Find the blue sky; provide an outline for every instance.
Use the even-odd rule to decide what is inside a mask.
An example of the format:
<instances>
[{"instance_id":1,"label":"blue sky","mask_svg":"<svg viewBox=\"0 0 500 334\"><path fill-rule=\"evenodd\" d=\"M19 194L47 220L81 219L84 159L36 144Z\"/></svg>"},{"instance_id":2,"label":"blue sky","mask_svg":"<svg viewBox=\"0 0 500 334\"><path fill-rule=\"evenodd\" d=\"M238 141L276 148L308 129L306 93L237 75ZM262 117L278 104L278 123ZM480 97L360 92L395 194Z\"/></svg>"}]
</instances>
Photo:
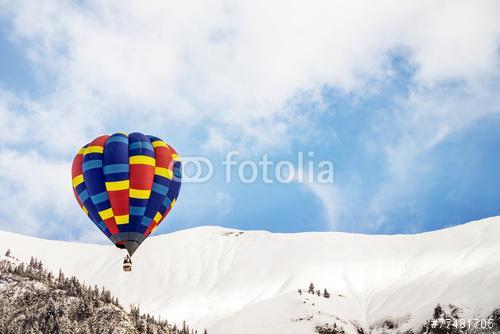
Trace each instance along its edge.
<instances>
[{"instance_id":1,"label":"blue sky","mask_svg":"<svg viewBox=\"0 0 500 334\"><path fill-rule=\"evenodd\" d=\"M495 2L388 2L374 7L349 4L269 1L235 5L216 0L208 4L159 2L140 5L127 2L107 5L94 1L65 4L53 0L42 3L5 1L0 12L0 126L0 229L50 238L104 243L104 239L78 208L71 192L70 163L78 148L101 134L122 131L155 134L174 146L182 156L206 156L214 163L215 173L210 182L183 185L178 204L156 233L165 233L194 226L207 225L286 232L334 230L367 233L413 233L437 229L500 214L500 38L499 5ZM258 161L265 153L274 161L297 159L297 152L314 152L314 163L329 159L335 166L334 184L277 184L224 182L224 154L233 150L239 151L242 158Z\"/></svg>"}]
</instances>

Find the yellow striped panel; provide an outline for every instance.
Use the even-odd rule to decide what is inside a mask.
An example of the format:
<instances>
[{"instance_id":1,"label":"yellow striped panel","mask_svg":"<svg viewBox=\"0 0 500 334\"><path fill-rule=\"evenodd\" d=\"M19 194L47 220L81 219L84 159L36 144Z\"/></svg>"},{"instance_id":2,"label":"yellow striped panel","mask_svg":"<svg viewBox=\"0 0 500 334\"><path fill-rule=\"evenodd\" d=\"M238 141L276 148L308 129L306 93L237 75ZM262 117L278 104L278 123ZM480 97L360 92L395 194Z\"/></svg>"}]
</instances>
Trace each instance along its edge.
<instances>
[{"instance_id":1,"label":"yellow striped panel","mask_svg":"<svg viewBox=\"0 0 500 334\"><path fill-rule=\"evenodd\" d=\"M83 148L82 148L78 151L77 155L80 154L84 154L86 149L85 147Z\"/></svg>"},{"instance_id":2,"label":"yellow striped panel","mask_svg":"<svg viewBox=\"0 0 500 334\"><path fill-rule=\"evenodd\" d=\"M171 208L173 208L176 202L176 199L174 199L171 204Z\"/></svg>"},{"instance_id":3,"label":"yellow striped panel","mask_svg":"<svg viewBox=\"0 0 500 334\"><path fill-rule=\"evenodd\" d=\"M98 153L102 154L104 149L103 146L90 146L86 148L84 152L84 155L92 153Z\"/></svg>"},{"instance_id":4,"label":"yellow striped panel","mask_svg":"<svg viewBox=\"0 0 500 334\"><path fill-rule=\"evenodd\" d=\"M105 182L106 190L109 191L116 191L129 189L129 180L123 180L121 181Z\"/></svg>"},{"instance_id":5,"label":"yellow striped panel","mask_svg":"<svg viewBox=\"0 0 500 334\"><path fill-rule=\"evenodd\" d=\"M88 211L85 206L81 206L82 209L85 214L88 215Z\"/></svg>"},{"instance_id":6,"label":"yellow striped panel","mask_svg":"<svg viewBox=\"0 0 500 334\"><path fill-rule=\"evenodd\" d=\"M112 208L108 208L108 209L101 211L99 211L99 214L102 219L105 220L109 218L113 217L113 213Z\"/></svg>"},{"instance_id":7,"label":"yellow striped panel","mask_svg":"<svg viewBox=\"0 0 500 334\"><path fill-rule=\"evenodd\" d=\"M171 156L173 160L178 161L182 160L181 159L179 155L177 154L172 154Z\"/></svg>"},{"instance_id":8,"label":"yellow striped panel","mask_svg":"<svg viewBox=\"0 0 500 334\"><path fill-rule=\"evenodd\" d=\"M118 215L120 216L115 216L115 220L117 224L128 224L129 222L129 215Z\"/></svg>"},{"instance_id":9,"label":"yellow striped panel","mask_svg":"<svg viewBox=\"0 0 500 334\"><path fill-rule=\"evenodd\" d=\"M83 174L81 174L72 179L72 183L74 189L75 188L80 184L83 182L84 182Z\"/></svg>"},{"instance_id":10,"label":"yellow striped panel","mask_svg":"<svg viewBox=\"0 0 500 334\"><path fill-rule=\"evenodd\" d=\"M161 220L162 216L160 213L161 212L157 212L153 220L157 223Z\"/></svg>"},{"instance_id":11,"label":"yellow striped panel","mask_svg":"<svg viewBox=\"0 0 500 334\"><path fill-rule=\"evenodd\" d=\"M159 147L167 147L168 149L168 145L164 142L160 140L156 140L158 141L153 141L152 144L154 148Z\"/></svg>"},{"instance_id":12,"label":"yellow striped panel","mask_svg":"<svg viewBox=\"0 0 500 334\"><path fill-rule=\"evenodd\" d=\"M131 188L129 192L129 197L133 198L142 199L148 199L150 196L151 190L147 190L133 189Z\"/></svg>"},{"instance_id":13,"label":"yellow striped panel","mask_svg":"<svg viewBox=\"0 0 500 334\"><path fill-rule=\"evenodd\" d=\"M131 156L129 159L129 164L139 164L155 166L155 159L151 157L143 155L138 155L136 156Z\"/></svg>"},{"instance_id":14,"label":"yellow striped panel","mask_svg":"<svg viewBox=\"0 0 500 334\"><path fill-rule=\"evenodd\" d=\"M155 167L155 175L158 175L166 178L171 180L173 176L173 172L170 170L166 168L159 167Z\"/></svg>"}]
</instances>

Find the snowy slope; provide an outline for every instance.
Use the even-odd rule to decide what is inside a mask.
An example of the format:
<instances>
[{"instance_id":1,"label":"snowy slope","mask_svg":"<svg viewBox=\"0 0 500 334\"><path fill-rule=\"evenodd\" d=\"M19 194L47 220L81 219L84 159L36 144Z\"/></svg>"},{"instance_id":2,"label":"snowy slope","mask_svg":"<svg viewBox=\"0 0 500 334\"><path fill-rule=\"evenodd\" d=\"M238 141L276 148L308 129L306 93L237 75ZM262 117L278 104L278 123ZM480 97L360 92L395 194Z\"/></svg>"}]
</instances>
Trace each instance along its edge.
<instances>
[{"instance_id":1,"label":"snowy slope","mask_svg":"<svg viewBox=\"0 0 500 334\"><path fill-rule=\"evenodd\" d=\"M376 236L330 232L276 234L260 231L247 231L243 232L216 227L202 227L149 238L134 255L134 272L122 273L121 266L124 252L112 246L107 246L43 240L0 231L0 253L10 248L15 256L25 260L34 255L43 261L44 265L55 272L60 269L90 284L104 285L126 305L130 303L140 304L142 311L159 314L173 321L186 320L200 328L208 327L210 334L249 333L312 333L316 323L337 321L354 331L351 321L366 328L388 318L402 322L402 329L418 326L431 316L432 310L438 303L445 304L451 303L464 309L463 317L486 316L500 306L500 216L434 232L412 235ZM327 288L332 295L330 299L297 293L298 288L306 289L311 281L320 289Z\"/></svg>"}]
</instances>

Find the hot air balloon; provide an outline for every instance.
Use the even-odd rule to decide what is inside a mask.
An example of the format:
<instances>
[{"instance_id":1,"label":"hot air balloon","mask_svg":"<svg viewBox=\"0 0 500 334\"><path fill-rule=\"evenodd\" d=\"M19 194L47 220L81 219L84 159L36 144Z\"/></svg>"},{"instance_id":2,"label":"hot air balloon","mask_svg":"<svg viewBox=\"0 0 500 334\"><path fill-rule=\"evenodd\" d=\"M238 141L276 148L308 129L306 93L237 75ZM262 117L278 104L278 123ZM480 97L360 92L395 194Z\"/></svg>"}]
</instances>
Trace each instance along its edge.
<instances>
[{"instance_id":1,"label":"hot air balloon","mask_svg":"<svg viewBox=\"0 0 500 334\"><path fill-rule=\"evenodd\" d=\"M98 228L118 247L128 251L124 264L124 271L131 271L130 258L145 239L154 231L175 205L181 187L181 163L177 152L169 145L157 137L138 133L116 133L98 137L80 149L73 160L72 169L72 183L75 197L83 211Z\"/></svg>"}]
</instances>

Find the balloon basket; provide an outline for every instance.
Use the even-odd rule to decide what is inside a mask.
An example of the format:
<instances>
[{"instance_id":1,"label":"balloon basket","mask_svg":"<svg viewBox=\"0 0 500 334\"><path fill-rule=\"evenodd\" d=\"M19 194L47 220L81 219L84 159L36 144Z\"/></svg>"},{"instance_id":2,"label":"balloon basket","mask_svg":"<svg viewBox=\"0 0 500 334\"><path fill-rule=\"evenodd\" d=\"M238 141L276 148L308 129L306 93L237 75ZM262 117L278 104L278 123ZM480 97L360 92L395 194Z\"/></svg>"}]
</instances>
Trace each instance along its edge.
<instances>
[{"instance_id":1,"label":"balloon basket","mask_svg":"<svg viewBox=\"0 0 500 334\"><path fill-rule=\"evenodd\" d=\"M131 272L132 270L132 265L129 263L124 263L123 266L123 271L126 272Z\"/></svg>"}]
</instances>

